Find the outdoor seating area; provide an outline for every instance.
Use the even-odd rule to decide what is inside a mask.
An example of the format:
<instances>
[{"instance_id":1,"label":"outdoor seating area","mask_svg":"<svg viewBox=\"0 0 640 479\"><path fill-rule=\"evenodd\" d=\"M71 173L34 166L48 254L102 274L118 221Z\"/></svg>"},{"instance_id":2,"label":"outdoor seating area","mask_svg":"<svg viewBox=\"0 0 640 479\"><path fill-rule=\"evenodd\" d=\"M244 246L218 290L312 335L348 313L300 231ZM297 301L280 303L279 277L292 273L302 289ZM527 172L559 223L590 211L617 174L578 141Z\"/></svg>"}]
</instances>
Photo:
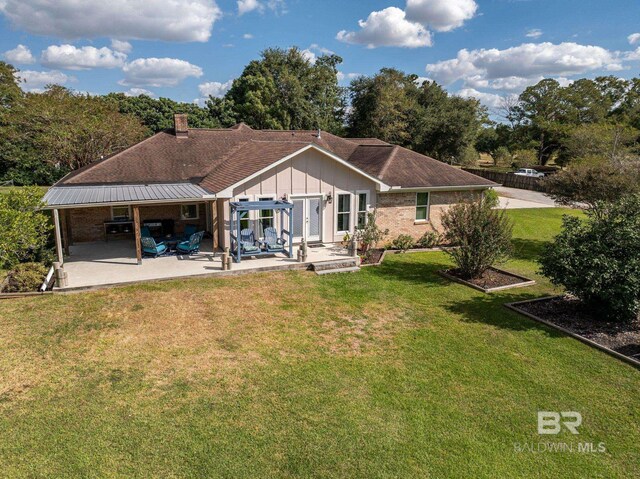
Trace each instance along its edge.
<instances>
[{"instance_id":1,"label":"outdoor seating area","mask_svg":"<svg viewBox=\"0 0 640 479\"><path fill-rule=\"evenodd\" d=\"M197 231L197 225L186 225L183 234L179 236L170 235L153 237L149 228L145 226L141 227L141 239L142 253L143 257L147 257L158 258L156 257L175 254L186 255L190 255L199 253L202 240L204 236L204 231Z\"/></svg>"}]
</instances>

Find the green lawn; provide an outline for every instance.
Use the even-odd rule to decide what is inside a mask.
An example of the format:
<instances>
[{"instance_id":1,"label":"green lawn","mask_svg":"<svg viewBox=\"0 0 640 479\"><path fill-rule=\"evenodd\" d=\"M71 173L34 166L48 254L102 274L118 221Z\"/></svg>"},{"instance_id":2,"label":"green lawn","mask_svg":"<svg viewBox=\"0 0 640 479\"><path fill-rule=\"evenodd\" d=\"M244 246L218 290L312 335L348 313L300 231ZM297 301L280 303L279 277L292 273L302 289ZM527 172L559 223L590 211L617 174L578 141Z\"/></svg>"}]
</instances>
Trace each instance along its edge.
<instances>
[{"instance_id":1,"label":"green lawn","mask_svg":"<svg viewBox=\"0 0 640 479\"><path fill-rule=\"evenodd\" d=\"M507 267L538 279L538 286L488 296L438 277L435 271L450 264L443 253L391 255L382 266L347 275L321 276L300 272L250 275L232 278L165 282L79 294L0 302L0 475L26 477L351 477L477 477L637 477L640 463L640 372L598 351L504 309L502 303L550 294L554 290L536 272L535 256L559 228L563 210L514 210L516 256ZM581 435L537 436L537 410L582 412ZM514 452L514 443L550 442L605 442L607 453Z\"/></svg>"}]
</instances>

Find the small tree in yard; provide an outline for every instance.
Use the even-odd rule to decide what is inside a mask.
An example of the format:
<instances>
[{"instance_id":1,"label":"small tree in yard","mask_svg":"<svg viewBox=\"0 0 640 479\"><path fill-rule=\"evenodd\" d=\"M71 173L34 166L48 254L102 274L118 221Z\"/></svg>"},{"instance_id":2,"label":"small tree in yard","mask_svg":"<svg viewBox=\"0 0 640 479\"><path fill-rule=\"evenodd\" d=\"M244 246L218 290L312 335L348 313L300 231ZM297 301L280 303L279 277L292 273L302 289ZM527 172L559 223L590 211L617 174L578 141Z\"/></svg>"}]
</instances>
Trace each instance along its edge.
<instances>
[{"instance_id":1,"label":"small tree in yard","mask_svg":"<svg viewBox=\"0 0 640 479\"><path fill-rule=\"evenodd\" d=\"M388 235L388 229L383 230L378 227L377 222L377 209L372 212L367 212L367 220L364 227L356 230L354 234L355 237L355 241L359 243L363 255L366 257L370 254L370 249L375 247L380 242Z\"/></svg>"},{"instance_id":2,"label":"small tree in yard","mask_svg":"<svg viewBox=\"0 0 640 479\"><path fill-rule=\"evenodd\" d=\"M469 279L481 277L488 268L497 263L507 259L511 252L511 239L513 224L504 211L492 209L492 203L483 198L475 201L457 204L448 209L442 216L442 223L444 230L443 239L445 243L449 244L454 247L445 251L457 265L457 271L463 279Z\"/></svg>"},{"instance_id":3,"label":"small tree in yard","mask_svg":"<svg viewBox=\"0 0 640 479\"><path fill-rule=\"evenodd\" d=\"M547 248L540 261L543 274L551 279L552 283L564 286L568 292L579 298L585 306L596 312L602 317L613 320L629 320L637 318L640 311L640 195L631 195L615 203L586 212L590 216L586 222L574 217L565 216L563 223L563 230Z\"/></svg>"},{"instance_id":4,"label":"small tree in yard","mask_svg":"<svg viewBox=\"0 0 640 479\"><path fill-rule=\"evenodd\" d=\"M42 190L37 187L14 188L5 194L0 194L0 223L2 230L0 237L0 266L10 268L19 263L32 261L47 262L51 257L51 253L47 247L49 243L52 226L47 215L39 210L42 206Z\"/></svg>"}]
</instances>

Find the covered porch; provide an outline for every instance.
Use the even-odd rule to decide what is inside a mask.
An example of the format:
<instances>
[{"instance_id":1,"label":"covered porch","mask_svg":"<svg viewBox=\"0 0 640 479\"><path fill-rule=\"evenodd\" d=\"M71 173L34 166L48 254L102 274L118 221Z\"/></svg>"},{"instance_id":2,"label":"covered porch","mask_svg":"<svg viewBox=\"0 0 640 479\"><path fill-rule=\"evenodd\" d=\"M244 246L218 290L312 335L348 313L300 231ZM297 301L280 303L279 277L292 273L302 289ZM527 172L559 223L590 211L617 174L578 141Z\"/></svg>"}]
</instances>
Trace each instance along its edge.
<instances>
[{"instance_id":1,"label":"covered porch","mask_svg":"<svg viewBox=\"0 0 640 479\"><path fill-rule=\"evenodd\" d=\"M211 242L202 246L199 254L189 256L181 255L161 256L157 258L144 258L140 265L135 256L135 245L133 240L119 240L110 242L88 243L78 243L70 247L70 256L65 258L64 268L68 275L68 285L61 290L69 290L132 283L144 281L205 276L219 276L247 272L272 271L294 269L307 269L311 263L325 262L349 258L348 251L339 245L325 244L308 249L307 262L301 263L296 260L297 247L293 247L293 259L279 254L254 258L244 258L241 263L234 263L231 270L223 271L222 264L222 256L219 251L214 254Z\"/></svg>"}]
</instances>

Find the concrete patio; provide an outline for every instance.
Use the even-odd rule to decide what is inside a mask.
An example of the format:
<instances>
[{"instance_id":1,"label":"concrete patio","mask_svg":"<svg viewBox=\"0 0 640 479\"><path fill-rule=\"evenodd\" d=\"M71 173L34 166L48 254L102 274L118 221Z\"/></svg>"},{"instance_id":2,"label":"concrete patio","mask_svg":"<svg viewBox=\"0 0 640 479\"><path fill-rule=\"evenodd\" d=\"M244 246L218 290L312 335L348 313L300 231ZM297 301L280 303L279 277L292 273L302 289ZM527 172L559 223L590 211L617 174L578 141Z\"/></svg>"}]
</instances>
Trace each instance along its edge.
<instances>
[{"instance_id":1,"label":"concrete patio","mask_svg":"<svg viewBox=\"0 0 640 479\"><path fill-rule=\"evenodd\" d=\"M64 268L68 275L68 286L57 290L70 290L153 280L210 275L220 275L238 272L295 269L305 269L312 263L336 260L349 257L347 250L338 245L326 244L308 249L308 257L305 263L296 262L298 247L293 248L293 258L289 258L282 254L252 258L243 258L241 263L233 263L231 272L222 270L221 252L212 253L211 246L205 247L199 254L191 256L176 255L154 258L144 258L141 265L137 265L134 241L121 240L110 242L80 243L70 247L70 256L65 259Z\"/></svg>"}]
</instances>

